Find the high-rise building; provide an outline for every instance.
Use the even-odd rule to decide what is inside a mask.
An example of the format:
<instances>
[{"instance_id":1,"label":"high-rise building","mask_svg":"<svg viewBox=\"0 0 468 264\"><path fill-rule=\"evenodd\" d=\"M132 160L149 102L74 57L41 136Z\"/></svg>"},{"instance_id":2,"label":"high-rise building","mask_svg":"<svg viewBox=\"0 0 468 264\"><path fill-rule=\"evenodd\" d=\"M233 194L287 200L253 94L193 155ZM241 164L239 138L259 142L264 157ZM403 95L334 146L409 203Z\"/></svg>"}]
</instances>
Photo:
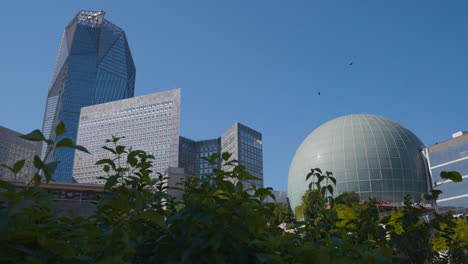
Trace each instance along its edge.
<instances>
[{"instance_id":1,"label":"high-rise building","mask_svg":"<svg viewBox=\"0 0 468 264\"><path fill-rule=\"evenodd\" d=\"M426 149L426 153L429 158L429 164L432 176L432 179L436 186L434 188L442 191L442 192L437 201L439 210L444 211L451 210L455 212L463 211L468 213L468 131L461 131L452 135L452 139L433 145ZM439 174L443 171L458 171L463 177L463 182L453 182L449 180L442 179Z\"/></svg>"},{"instance_id":2,"label":"high-rise building","mask_svg":"<svg viewBox=\"0 0 468 264\"><path fill-rule=\"evenodd\" d=\"M79 183L105 183L97 177L106 175L101 166L94 165L98 160L111 157L111 153L101 148L111 136L124 137L117 143L133 150L143 150L157 158L153 164L155 169L150 176L155 177L157 172L164 173L168 167L177 167L179 163L179 134L180 112L180 88L167 91L111 102L81 108L77 140L77 144L86 147L91 155L76 150L73 171L73 178Z\"/></svg>"},{"instance_id":3,"label":"high-rise building","mask_svg":"<svg viewBox=\"0 0 468 264\"><path fill-rule=\"evenodd\" d=\"M199 177L202 175L212 172L213 168L203 157L207 157L215 152L220 155L225 152L232 153L231 159L238 160L240 165L245 166L247 171L252 175L260 179L258 180L247 181L259 187L263 187L263 153L262 134L240 123L236 123L230 128L219 138L199 141L194 141L184 137L180 137L179 152L179 167L184 168L187 176Z\"/></svg>"},{"instance_id":4,"label":"high-rise building","mask_svg":"<svg viewBox=\"0 0 468 264\"><path fill-rule=\"evenodd\" d=\"M54 128L61 120L66 125L66 132L59 138L71 138L75 143L77 135L80 111L82 107L134 97L135 75L135 67L124 31L104 18L104 11L89 11L81 10L65 28L50 87L48 93L43 125L43 132L46 138L52 138L54 134ZM74 156L74 150L69 148L60 148L49 154L48 160L60 161L54 175L54 181L71 182ZM42 158L45 158L47 151L45 143L42 147Z\"/></svg>"},{"instance_id":5,"label":"high-rise building","mask_svg":"<svg viewBox=\"0 0 468 264\"><path fill-rule=\"evenodd\" d=\"M207 140L195 141L189 139L181 136L179 140L179 167L184 168L184 172L187 177L199 177L204 174L211 173L213 168L218 168L217 166L213 167L208 162L202 158L207 157L215 153L221 155L220 138Z\"/></svg>"},{"instance_id":6,"label":"high-rise building","mask_svg":"<svg viewBox=\"0 0 468 264\"><path fill-rule=\"evenodd\" d=\"M36 171L36 170L32 162L35 155L39 155L41 145L39 142L29 141L19 137L22 134L4 127L0 125L0 164L4 164L11 167L19 160L25 160L25 164L20 172L17 176L17 180L23 181L27 181L31 179ZM0 166L0 178L5 179L13 179L14 175L6 168Z\"/></svg>"}]
</instances>

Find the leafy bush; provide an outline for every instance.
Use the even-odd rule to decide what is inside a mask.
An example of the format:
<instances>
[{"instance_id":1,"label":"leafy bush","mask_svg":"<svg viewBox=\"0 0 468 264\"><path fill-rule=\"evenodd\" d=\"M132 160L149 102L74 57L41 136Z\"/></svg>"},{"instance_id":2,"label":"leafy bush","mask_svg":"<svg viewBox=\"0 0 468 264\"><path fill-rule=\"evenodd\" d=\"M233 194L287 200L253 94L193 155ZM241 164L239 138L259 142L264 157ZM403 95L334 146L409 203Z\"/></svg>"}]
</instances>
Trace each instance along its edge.
<instances>
[{"instance_id":1,"label":"leafy bush","mask_svg":"<svg viewBox=\"0 0 468 264\"><path fill-rule=\"evenodd\" d=\"M38 170L27 188L19 190L8 182L0 181L1 195L4 202L0 206L0 262L5 263L393 263L467 263L468 235L467 219L435 214L431 221L423 221L421 209L407 201L403 209L389 214L380 213L375 200L361 205L355 194L345 194L333 199L335 180L330 172L323 173L318 169L313 169L306 177L315 179L303 199L300 221L295 221L289 208L285 205L264 202L267 196L273 197L271 188L261 188L245 186L243 181L255 179L227 153L212 156L207 159L213 165L220 161L232 169L228 170L214 169L212 173L199 178L188 178L179 188L184 193L180 201L167 194L166 179L160 175L157 179L150 178L153 157L140 150L132 150L118 144L120 138L112 138L104 148L114 157L97 161L106 173L105 193L99 196L96 212L89 218L73 216L65 217L53 208L50 193L37 187L43 176L46 183L51 180L57 163L44 163L36 155L34 164ZM84 147L76 146L70 141L46 140L38 130L23 138L44 141L49 145L49 152L58 147L70 147L85 151ZM21 170L21 161L9 169L15 174ZM279 227L282 222L291 224L288 231ZM58 137L62 132L61 124L56 131ZM22 207L18 205L28 201L30 206Z\"/></svg>"}]
</instances>

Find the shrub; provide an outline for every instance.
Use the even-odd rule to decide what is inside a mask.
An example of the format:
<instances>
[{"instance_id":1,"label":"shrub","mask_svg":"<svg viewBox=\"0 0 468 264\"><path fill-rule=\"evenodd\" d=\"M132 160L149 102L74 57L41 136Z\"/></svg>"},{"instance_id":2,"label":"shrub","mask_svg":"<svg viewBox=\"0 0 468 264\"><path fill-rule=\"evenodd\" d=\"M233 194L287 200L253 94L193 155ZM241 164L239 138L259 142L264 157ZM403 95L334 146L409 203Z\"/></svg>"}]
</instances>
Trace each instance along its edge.
<instances>
[{"instance_id":1,"label":"shrub","mask_svg":"<svg viewBox=\"0 0 468 264\"><path fill-rule=\"evenodd\" d=\"M105 193L99 196L96 211L89 219L75 216L63 217L53 207L50 193L37 187L40 180L51 181L57 163L44 163L37 155L34 160L37 171L27 188L20 190L8 182L0 181L1 195L4 201L0 206L0 262L5 263L393 263L467 263L468 259L463 251L468 249L468 229L465 218L454 218L450 213L443 216L435 213L431 221L425 222L421 220L422 211L407 200L404 209L384 215L380 213L375 200L362 204L358 203L355 194L346 194L333 199L334 180L332 173L314 169L306 177L315 179L303 199L300 221L295 221L287 205L264 202L267 196L273 197L271 188L260 188L244 185L245 181L255 179L227 153L209 156L208 161L214 166L218 161L232 168L228 170L216 169L200 178L189 178L179 187L183 194L182 199L178 200L167 194L166 179L160 175L155 179L150 178L153 157L140 150L132 150L118 144L120 139L114 137L106 142L105 147L114 157L97 161L106 173ZM85 151L83 147L74 145L70 140L46 140L38 130L23 137L30 140L43 141L49 145L49 154L55 147L70 147ZM291 224L292 232L285 231L278 225L285 222ZM9 169L15 174L21 170L21 161ZM18 204L30 200L31 206L19 209ZM62 124L55 130L59 137L64 128Z\"/></svg>"}]
</instances>

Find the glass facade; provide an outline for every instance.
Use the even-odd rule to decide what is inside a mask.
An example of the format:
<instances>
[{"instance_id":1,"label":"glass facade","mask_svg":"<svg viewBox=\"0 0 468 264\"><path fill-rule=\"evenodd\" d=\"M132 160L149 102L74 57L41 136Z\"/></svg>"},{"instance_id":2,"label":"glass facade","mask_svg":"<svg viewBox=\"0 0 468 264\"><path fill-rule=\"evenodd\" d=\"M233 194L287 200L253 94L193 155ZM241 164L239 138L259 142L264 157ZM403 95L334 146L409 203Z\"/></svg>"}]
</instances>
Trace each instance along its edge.
<instances>
[{"instance_id":1,"label":"glass facade","mask_svg":"<svg viewBox=\"0 0 468 264\"><path fill-rule=\"evenodd\" d=\"M204 159L215 153L221 155L220 148L220 138L216 139L212 139L199 141L193 141L187 138L180 137L179 152L179 167L184 168L184 172L186 176L199 177L205 174L212 173L213 168L218 168L215 166L211 166L208 161Z\"/></svg>"},{"instance_id":2,"label":"glass facade","mask_svg":"<svg viewBox=\"0 0 468 264\"><path fill-rule=\"evenodd\" d=\"M85 107L81 111L78 133L78 144L84 146L90 151L91 155L76 150L73 171L73 178L80 183L104 184L105 182L96 178L106 175L101 166L94 165L96 161L105 158L111 158L111 153L102 148L106 140L112 138L112 136L125 137L119 141L119 144L135 150L143 150L154 156L152 177L156 177L158 171L163 175L168 167L177 167L179 162L179 133L180 111L180 88L168 91L107 103Z\"/></svg>"},{"instance_id":3,"label":"glass facade","mask_svg":"<svg viewBox=\"0 0 468 264\"><path fill-rule=\"evenodd\" d=\"M466 212L468 208L468 133L464 132L459 136L452 139L433 146L429 147L427 152L429 157L432 179L436 184L435 189L440 189L442 193L437 201L440 210L443 211L451 210L456 212L462 210ZM458 171L462 176L464 178L462 182L453 182L449 180L442 179L439 174L443 171Z\"/></svg>"},{"instance_id":4,"label":"glass facade","mask_svg":"<svg viewBox=\"0 0 468 264\"><path fill-rule=\"evenodd\" d=\"M79 12L65 28L48 95L43 126L43 132L47 138L53 137L55 127L61 120L66 126L66 131L61 137L71 138L76 143L80 111L82 107L134 97L135 75L136 71L124 31L120 28L103 18L104 11L84 11ZM61 148L48 155L48 160L60 161L54 176L54 181L71 182L74 156L74 149ZM42 157L46 156L47 150L45 144L42 149Z\"/></svg>"},{"instance_id":5,"label":"glass facade","mask_svg":"<svg viewBox=\"0 0 468 264\"><path fill-rule=\"evenodd\" d=\"M241 124L238 124L238 159L241 165L245 166L247 171L252 175L260 179L261 180L250 181L250 183L263 188L263 146L262 137L261 133L251 129Z\"/></svg>"},{"instance_id":6,"label":"glass facade","mask_svg":"<svg viewBox=\"0 0 468 264\"><path fill-rule=\"evenodd\" d=\"M247 172L261 180L251 181L247 182L263 188L263 165L262 134L259 132L239 123L235 123L232 127L227 130L221 137L214 139L198 141L194 141L180 136L179 163L179 167L184 168L187 176L199 177L207 173L211 173L214 167L210 166L203 158L216 153L220 155L225 152L232 153L231 159L238 160L240 164L246 167ZM226 167L223 169L230 169Z\"/></svg>"},{"instance_id":7,"label":"glass facade","mask_svg":"<svg viewBox=\"0 0 468 264\"><path fill-rule=\"evenodd\" d=\"M337 181L335 195L345 192L354 191L360 194L362 200L372 198L393 203L398 203L403 201L405 195L409 194L414 200L419 201L428 190L428 172L426 163L422 154L423 144L412 132L395 122L380 116L359 114L340 117L326 123L315 130L302 142L295 155L290 167L288 181L288 193L292 208L297 207L301 202L301 197L306 191L311 180L306 183L306 175L313 168L319 168L323 171L332 171Z\"/></svg>"}]
</instances>

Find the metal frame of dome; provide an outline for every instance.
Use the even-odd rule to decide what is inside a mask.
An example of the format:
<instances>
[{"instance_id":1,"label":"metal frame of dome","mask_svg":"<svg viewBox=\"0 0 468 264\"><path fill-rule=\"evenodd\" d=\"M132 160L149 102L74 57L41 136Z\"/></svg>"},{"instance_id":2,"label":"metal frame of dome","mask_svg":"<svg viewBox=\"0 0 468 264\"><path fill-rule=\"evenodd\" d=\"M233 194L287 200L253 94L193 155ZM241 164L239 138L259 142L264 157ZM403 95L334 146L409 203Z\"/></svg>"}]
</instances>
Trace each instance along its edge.
<instances>
[{"instance_id":1,"label":"metal frame of dome","mask_svg":"<svg viewBox=\"0 0 468 264\"><path fill-rule=\"evenodd\" d=\"M370 198L377 198L384 206L401 206L405 196L409 193L415 202L421 202L423 195L431 190L430 180L427 166L427 162L421 152L424 147L423 143L409 130L396 122L379 116L364 114L354 114L336 118L322 125L309 134L297 150L291 164L288 179L288 195L293 209L301 203L301 198L306 191L311 179L306 183L306 174L313 168L319 168L323 171L332 171L337 180L334 195L351 191L357 192L363 201ZM432 207L432 204L424 204L428 207Z\"/></svg>"}]
</instances>

